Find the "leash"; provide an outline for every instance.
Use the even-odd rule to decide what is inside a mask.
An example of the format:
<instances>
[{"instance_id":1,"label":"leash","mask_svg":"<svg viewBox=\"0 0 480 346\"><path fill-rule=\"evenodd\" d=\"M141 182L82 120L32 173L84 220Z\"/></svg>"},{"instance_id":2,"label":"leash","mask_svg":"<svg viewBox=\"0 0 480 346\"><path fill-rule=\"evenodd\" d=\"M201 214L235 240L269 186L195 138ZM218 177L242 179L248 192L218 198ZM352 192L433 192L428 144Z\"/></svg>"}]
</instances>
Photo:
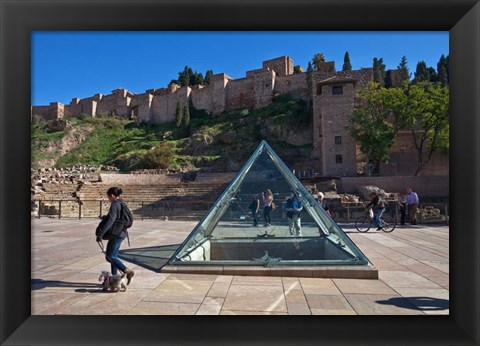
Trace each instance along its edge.
<instances>
[{"instance_id":1,"label":"leash","mask_svg":"<svg viewBox=\"0 0 480 346\"><path fill-rule=\"evenodd\" d=\"M118 267L111 259L106 253L104 249L103 242L101 241L99 242L97 242L102 252L112 265L114 265L117 269L119 271L123 274L125 274L125 272Z\"/></svg>"}]
</instances>

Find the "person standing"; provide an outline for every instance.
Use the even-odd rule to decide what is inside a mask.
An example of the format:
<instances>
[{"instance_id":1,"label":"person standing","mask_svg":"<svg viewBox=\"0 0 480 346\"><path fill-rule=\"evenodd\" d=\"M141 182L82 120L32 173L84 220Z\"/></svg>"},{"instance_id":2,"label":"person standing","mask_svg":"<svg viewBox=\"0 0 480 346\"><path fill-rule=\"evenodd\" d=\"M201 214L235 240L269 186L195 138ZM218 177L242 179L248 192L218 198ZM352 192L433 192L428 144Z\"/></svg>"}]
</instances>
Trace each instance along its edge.
<instances>
[{"instance_id":1,"label":"person standing","mask_svg":"<svg viewBox=\"0 0 480 346\"><path fill-rule=\"evenodd\" d=\"M108 240L105 255L106 253L106 261L111 264L111 271L112 275L116 275L119 270L126 274L127 278L127 283L128 285L134 275L134 271L129 269L122 263L118 257L118 253L122 243L127 235L125 228L116 236L109 232L114 226L116 220L121 218L123 201L120 197L122 193L122 188L112 187L107 190L107 198L111 203L108 214L102 218L102 220L96 230L96 241L101 242L103 238Z\"/></svg>"},{"instance_id":2,"label":"person standing","mask_svg":"<svg viewBox=\"0 0 480 346\"><path fill-rule=\"evenodd\" d=\"M385 203L377 194L376 192L373 192L369 195L371 196L371 200L369 204L366 207L367 211L371 206L373 210L378 212L376 214L374 211L374 221L377 226L377 231L382 230L383 226L383 222L381 219L381 217L385 211L386 208Z\"/></svg>"},{"instance_id":3,"label":"person standing","mask_svg":"<svg viewBox=\"0 0 480 346\"><path fill-rule=\"evenodd\" d=\"M260 205L260 201L256 194L253 194L251 202L248 208L251 210L253 221L253 226L258 226L258 222L257 215Z\"/></svg>"},{"instance_id":4,"label":"person standing","mask_svg":"<svg viewBox=\"0 0 480 346\"><path fill-rule=\"evenodd\" d=\"M329 216L332 217L331 213L330 213L328 205L326 201L325 199L324 201L324 194L322 192L318 192L317 197L316 199Z\"/></svg>"},{"instance_id":5,"label":"person standing","mask_svg":"<svg viewBox=\"0 0 480 346\"><path fill-rule=\"evenodd\" d=\"M290 197L287 201L285 207L286 212L287 210L287 216L289 225L289 229L290 235L295 236L302 236L301 227L301 217L300 217L303 206L294 192L292 192Z\"/></svg>"},{"instance_id":6,"label":"person standing","mask_svg":"<svg viewBox=\"0 0 480 346\"><path fill-rule=\"evenodd\" d=\"M398 196L397 201L400 212L401 218L400 223L401 225L405 225L405 220L407 208L407 204L406 195L403 193L399 193Z\"/></svg>"},{"instance_id":7,"label":"person standing","mask_svg":"<svg viewBox=\"0 0 480 346\"><path fill-rule=\"evenodd\" d=\"M273 200L273 194L271 190L267 188L266 192L262 192L262 196L264 207L264 215L265 223L264 227L270 227L271 225L271 216L270 216L272 208Z\"/></svg>"},{"instance_id":8,"label":"person standing","mask_svg":"<svg viewBox=\"0 0 480 346\"><path fill-rule=\"evenodd\" d=\"M409 220L412 225L417 225L416 213L418 208L419 203L419 199L417 193L413 192L411 188L407 188L406 191L406 199L407 203Z\"/></svg>"}]
</instances>

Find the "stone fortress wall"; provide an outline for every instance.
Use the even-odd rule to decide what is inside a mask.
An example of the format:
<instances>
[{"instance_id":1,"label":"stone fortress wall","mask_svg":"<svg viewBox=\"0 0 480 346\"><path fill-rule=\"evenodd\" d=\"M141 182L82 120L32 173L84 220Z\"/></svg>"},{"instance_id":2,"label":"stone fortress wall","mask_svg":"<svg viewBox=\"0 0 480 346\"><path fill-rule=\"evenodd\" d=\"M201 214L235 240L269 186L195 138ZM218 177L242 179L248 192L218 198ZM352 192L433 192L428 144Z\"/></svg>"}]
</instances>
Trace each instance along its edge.
<instances>
[{"instance_id":1,"label":"stone fortress wall","mask_svg":"<svg viewBox=\"0 0 480 346\"><path fill-rule=\"evenodd\" d=\"M73 98L69 104L54 102L47 106L32 106L31 115L37 115L49 120L62 118L66 116L77 117L83 114L94 117L101 115L114 115L125 117L137 116L140 120L155 123L166 123L174 120L177 105L179 101L185 106L190 100L195 108L204 110L214 115L227 111L246 108L261 108L271 103L274 94L278 93L304 99L309 98L306 79L306 72L294 73L294 63L290 57L285 56L262 62L262 68L247 72L244 78L234 79L223 72L212 76L210 84L206 86L182 87L176 84L171 84L164 88L146 90L144 93L136 94L122 88L115 89L109 95L99 94L86 98ZM342 74L342 72L334 72L334 62L325 62L325 71L314 71L315 75L320 78L327 76ZM352 71L353 75L364 70Z\"/></svg>"},{"instance_id":2,"label":"stone fortress wall","mask_svg":"<svg viewBox=\"0 0 480 346\"><path fill-rule=\"evenodd\" d=\"M91 97L82 99L75 98L67 105L54 101L48 106L33 106L30 112L49 120L70 116L77 117L83 114L87 116L114 115L129 118L136 116L141 121L156 123L165 123L175 121L178 101L183 105L191 104L197 109L204 110L213 115L219 115L226 111L250 108L257 109L269 105L277 93L305 100L311 99L313 103L313 117L312 126L313 148L311 158L311 168L323 176L356 176L361 154L355 141L348 133L347 126L354 108L357 92L365 87L373 78L373 68L365 68L349 71L335 71L334 62L326 62L313 72L313 92L309 94L307 84L307 74L299 67L300 73L294 73L294 63L290 57L284 56L265 61L260 69L247 71L244 78L233 79L223 72L212 76L208 86L183 87L172 83L165 88L145 90L145 93L135 94L123 88L114 89L110 95L97 94ZM391 150L392 158L389 164L381 165L381 175L403 175L414 174L416 162L416 151L412 148L410 134L404 134ZM448 175L448 158L437 153L429 166L428 173L434 175ZM397 86L401 83L397 70L387 70L388 86Z\"/></svg>"}]
</instances>

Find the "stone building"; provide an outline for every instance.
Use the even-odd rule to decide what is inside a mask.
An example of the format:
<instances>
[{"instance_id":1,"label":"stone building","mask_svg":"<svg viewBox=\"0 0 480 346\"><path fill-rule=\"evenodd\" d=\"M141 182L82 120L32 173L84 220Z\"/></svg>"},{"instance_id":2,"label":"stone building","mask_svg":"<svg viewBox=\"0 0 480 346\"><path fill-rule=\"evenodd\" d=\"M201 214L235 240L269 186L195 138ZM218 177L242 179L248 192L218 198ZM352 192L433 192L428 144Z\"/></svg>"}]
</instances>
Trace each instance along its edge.
<instances>
[{"instance_id":1,"label":"stone building","mask_svg":"<svg viewBox=\"0 0 480 346\"><path fill-rule=\"evenodd\" d=\"M309 93L307 83L307 74L300 68L295 68L293 60L288 55L262 62L262 68L245 72L245 77L234 79L224 73L211 76L209 86L182 87L176 84L171 84L166 88L150 89L138 95L122 88L114 89L110 95L97 94L91 97L82 99L74 98L67 106L55 101L48 106L32 106L31 112L47 119L55 119L67 116L77 117L83 115L94 117L115 115L128 118L136 117L141 121L155 123L167 123L175 120L177 104L186 105L191 103L196 109L204 110L213 115L219 115L226 111L249 108L258 109L271 103L275 94L289 95L295 98L313 101L313 136L312 169L324 176L356 176L358 163L362 157L354 140L348 133L347 126L355 105L355 94L373 80L373 68L365 68L349 71L335 71L335 65L333 61L321 63L313 73L313 93ZM411 165L415 163L414 153L407 133L392 149L392 159L390 164L380 166L380 174L387 175L412 174ZM448 160L436 154L431 166L430 172L448 172ZM389 70L386 78L389 86L398 86L401 80L397 70ZM409 143L409 147L405 150L405 143Z\"/></svg>"}]
</instances>

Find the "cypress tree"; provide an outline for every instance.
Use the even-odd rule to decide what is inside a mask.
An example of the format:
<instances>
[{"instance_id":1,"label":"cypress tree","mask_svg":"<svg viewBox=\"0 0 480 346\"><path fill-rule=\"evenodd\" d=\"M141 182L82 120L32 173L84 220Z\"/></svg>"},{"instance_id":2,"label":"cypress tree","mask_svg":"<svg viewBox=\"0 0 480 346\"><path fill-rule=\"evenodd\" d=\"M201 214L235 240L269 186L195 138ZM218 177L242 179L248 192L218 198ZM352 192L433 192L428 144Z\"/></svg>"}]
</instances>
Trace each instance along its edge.
<instances>
[{"instance_id":1,"label":"cypress tree","mask_svg":"<svg viewBox=\"0 0 480 346\"><path fill-rule=\"evenodd\" d=\"M344 65L343 63L342 71L350 71L352 70L352 66L350 60L349 54L348 51L346 51L344 57Z\"/></svg>"},{"instance_id":2,"label":"cypress tree","mask_svg":"<svg viewBox=\"0 0 480 346\"><path fill-rule=\"evenodd\" d=\"M413 82L416 83L424 81L429 81L431 76L431 74L425 62L421 61L417 63L416 72L415 70Z\"/></svg>"},{"instance_id":3,"label":"cypress tree","mask_svg":"<svg viewBox=\"0 0 480 346\"><path fill-rule=\"evenodd\" d=\"M210 83L210 79L212 75L213 77L213 71L211 70L207 70L205 75L204 82L205 85L209 85Z\"/></svg>"},{"instance_id":4,"label":"cypress tree","mask_svg":"<svg viewBox=\"0 0 480 346\"><path fill-rule=\"evenodd\" d=\"M177 102L176 113L176 127L180 127L180 126L182 123L183 114L182 113L182 106L180 102L180 101Z\"/></svg>"},{"instance_id":5,"label":"cypress tree","mask_svg":"<svg viewBox=\"0 0 480 346\"><path fill-rule=\"evenodd\" d=\"M180 84L182 87L191 85L190 84L190 75L189 71L192 69L187 66L185 66L184 71L180 72L179 71L179 76L178 80Z\"/></svg>"},{"instance_id":6,"label":"cypress tree","mask_svg":"<svg viewBox=\"0 0 480 346\"><path fill-rule=\"evenodd\" d=\"M446 60L446 65L445 63L447 74L447 84L449 81L449 55L447 55Z\"/></svg>"},{"instance_id":7,"label":"cypress tree","mask_svg":"<svg viewBox=\"0 0 480 346\"><path fill-rule=\"evenodd\" d=\"M397 68L398 68L400 77L402 82L408 80L410 80L410 75L409 70L407 64L407 60L406 56L403 56L400 63Z\"/></svg>"},{"instance_id":8,"label":"cypress tree","mask_svg":"<svg viewBox=\"0 0 480 346\"><path fill-rule=\"evenodd\" d=\"M438 63L437 62L438 82L442 87L445 87L448 83L447 65L447 61L446 57L442 54Z\"/></svg>"},{"instance_id":9,"label":"cypress tree","mask_svg":"<svg viewBox=\"0 0 480 346\"><path fill-rule=\"evenodd\" d=\"M438 79L438 76L436 71L433 67L429 67L428 69L429 75L429 81L433 83L437 83Z\"/></svg>"},{"instance_id":10,"label":"cypress tree","mask_svg":"<svg viewBox=\"0 0 480 346\"><path fill-rule=\"evenodd\" d=\"M383 65L383 58L378 59L374 57L373 62L373 81L381 85L381 86L385 86L386 73L385 69L386 67L384 63Z\"/></svg>"},{"instance_id":11,"label":"cypress tree","mask_svg":"<svg viewBox=\"0 0 480 346\"><path fill-rule=\"evenodd\" d=\"M187 105L184 106L183 123L185 127L188 127L190 123L190 113L189 106Z\"/></svg>"}]
</instances>

